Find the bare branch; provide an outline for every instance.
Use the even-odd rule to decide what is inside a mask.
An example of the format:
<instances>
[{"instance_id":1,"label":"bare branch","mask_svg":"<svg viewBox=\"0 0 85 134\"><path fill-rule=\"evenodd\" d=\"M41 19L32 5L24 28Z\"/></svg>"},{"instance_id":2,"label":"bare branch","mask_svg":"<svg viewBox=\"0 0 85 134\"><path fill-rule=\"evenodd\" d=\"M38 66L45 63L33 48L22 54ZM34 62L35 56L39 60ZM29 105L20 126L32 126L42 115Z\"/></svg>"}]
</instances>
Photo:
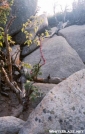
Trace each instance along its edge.
<instances>
[{"instance_id":1,"label":"bare branch","mask_svg":"<svg viewBox=\"0 0 85 134\"><path fill-rule=\"evenodd\" d=\"M9 28L13 22L16 17L17 16L11 16L11 18L6 26L6 30L9 30Z\"/></svg>"},{"instance_id":2,"label":"bare branch","mask_svg":"<svg viewBox=\"0 0 85 134\"><path fill-rule=\"evenodd\" d=\"M21 92L20 89L15 87L14 84L15 83L11 83L7 74L4 68L2 66L2 72L4 75L6 79L6 81L8 85L15 93L19 94Z\"/></svg>"},{"instance_id":3,"label":"bare branch","mask_svg":"<svg viewBox=\"0 0 85 134\"><path fill-rule=\"evenodd\" d=\"M10 26L15 18L15 16L13 16L9 21L5 28L4 35L5 42L6 46L7 56L7 60L8 64L7 62L8 66L8 69L10 73L10 76L9 76L11 83L13 81L12 72L12 66L11 55L9 49L8 36L7 38L8 34L7 36L8 33L8 30Z\"/></svg>"}]
</instances>

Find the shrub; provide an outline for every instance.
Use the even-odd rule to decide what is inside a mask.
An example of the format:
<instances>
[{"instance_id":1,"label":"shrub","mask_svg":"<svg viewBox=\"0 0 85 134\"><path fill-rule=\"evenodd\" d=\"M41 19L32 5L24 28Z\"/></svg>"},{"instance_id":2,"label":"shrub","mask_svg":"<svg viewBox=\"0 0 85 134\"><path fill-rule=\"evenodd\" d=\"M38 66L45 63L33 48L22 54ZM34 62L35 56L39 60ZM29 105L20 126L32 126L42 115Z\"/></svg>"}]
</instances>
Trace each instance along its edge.
<instances>
[{"instance_id":1,"label":"shrub","mask_svg":"<svg viewBox=\"0 0 85 134\"><path fill-rule=\"evenodd\" d=\"M72 6L73 8L71 13L70 14L69 19L71 23L76 24L85 24L85 0L77 0L79 1L74 1L72 4Z\"/></svg>"}]
</instances>

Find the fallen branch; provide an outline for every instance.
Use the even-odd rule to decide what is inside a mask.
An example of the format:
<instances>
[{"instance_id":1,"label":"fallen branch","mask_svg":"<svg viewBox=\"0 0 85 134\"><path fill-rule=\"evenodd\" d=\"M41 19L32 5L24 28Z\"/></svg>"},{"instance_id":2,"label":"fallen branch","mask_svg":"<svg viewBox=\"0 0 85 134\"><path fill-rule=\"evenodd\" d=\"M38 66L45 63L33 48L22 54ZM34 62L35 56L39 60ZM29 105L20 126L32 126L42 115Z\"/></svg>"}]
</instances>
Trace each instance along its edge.
<instances>
[{"instance_id":1,"label":"fallen branch","mask_svg":"<svg viewBox=\"0 0 85 134\"><path fill-rule=\"evenodd\" d=\"M40 78L34 79L35 82L44 83L57 84L58 84L67 78L61 78L53 77L55 78L52 77L50 78Z\"/></svg>"}]
</instances>

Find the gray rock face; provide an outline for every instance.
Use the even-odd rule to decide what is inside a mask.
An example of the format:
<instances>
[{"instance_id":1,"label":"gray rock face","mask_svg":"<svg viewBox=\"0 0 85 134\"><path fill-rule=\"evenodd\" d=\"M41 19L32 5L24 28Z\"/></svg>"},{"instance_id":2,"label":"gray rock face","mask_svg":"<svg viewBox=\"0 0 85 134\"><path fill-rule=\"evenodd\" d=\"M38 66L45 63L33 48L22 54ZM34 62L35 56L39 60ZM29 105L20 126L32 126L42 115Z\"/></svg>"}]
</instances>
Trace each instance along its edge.
<instances>
[{"instance_id":1,"label":"gray rock face","mask_svg":"<svg viewBox=\"0 0 85 134\"><path fill-rule=\"evenodd\" d=\"M81 69L85 68L85 67L82 61L74 49L72 49L65 39L63 37L55 36L54 37L49 39L45 42L43 43L42 48L42 52L46 61L45 65L41 67L42 76L40 76L38 77L47 78L50 73L51 78L52 77L54 77L65 78L77 71L81 70ZM26 56L23 60L23 62L32 64L33 65L39 62L41 57L40 53L40 49L38 49L32 53L28 56Z\"/></svg>"},{"instance_id":2,"label":"gray rock face","mask_svg":"<svg viewBox=\"0 0 85 134\"><path fill-rule=\"evenodd\" d=\"M23 127L20 131L19 134L49 134L48 130L82 130L84 134L85 132L85 69L82 70L74 74L65 80L61 83L54 87L44 98L41 102L36 108L30 115L27 121ZM74 134L76 134L75 131ZM81 131L80 133L82 133Z\"/></svg>"},{"instance_id":3,"label":"gray rock face","mask_svg":"<svg viewBox=\"0 0 85 134\"><path fill-rule=\"evenodd\" d=\"M44 14L41 15L33 20L29 28L29 25L27 28L26 26L26 31L27 31L31 34L32 34L31 40L33 40L35 38L36 34L43 32L45 29L46 28L48 27L48 23L47 16ZM17 42L15 43L22 44L24 43L26 39L24 34L21 32L20 32L15 36L14 35L14 40ZM37 28L36 33L35 30L36 26Z\"/></svg>"},{"instance_id":4,"label":"gray rock face","mask_svg":"<svg viewBox=\"0 0 85 134\"><path fill-rule=\"evenodd\" d=\"M37 4L37 0L23 0L25 1L21 0L14 0L14 4L12 8L12 12L14 16L15 14L16 18L10 27L10 32L8 33L13 34L19 32L22 27L22 24L25 23L30 16L34 15L34 14L36 10Z\"/></svg>"},{"instance_id":5,"label":"gray rock face","mask_svg":"<svg viewBox=\"0 0 85 134\"><path fill-rule=\"evenodd\" d=\"M30 46L27 45L23 47L21 55L24 56L28 55L29 54L38 48L38 47L40 47L35 44L31 44Z\"/></svg>"},{"instance_id":6,"label":"gray rock face","mask_svg":"<svg viewBox=\"0 0 85 134\"><path fill-rule=\"evenodd\" d=\"M18 134L18 133L20 129L24 124L25 122L20 119L16 118L12 116L7 116L5 117L0 117L0 134Z\"/></svg>"},{"instance_id":7,"label":"gray rock face","mask_svg":"<svg viewBox=\"0 0 85 134\"><path fill-rule=\"evenodd\" d=\"M75 49L83 61L84 63L85 61L85 25L80 26L76 25L72 26L71 26L59 31L59 35L61 35L66 38L67 42Z\"/></svg>"}]
</instances>

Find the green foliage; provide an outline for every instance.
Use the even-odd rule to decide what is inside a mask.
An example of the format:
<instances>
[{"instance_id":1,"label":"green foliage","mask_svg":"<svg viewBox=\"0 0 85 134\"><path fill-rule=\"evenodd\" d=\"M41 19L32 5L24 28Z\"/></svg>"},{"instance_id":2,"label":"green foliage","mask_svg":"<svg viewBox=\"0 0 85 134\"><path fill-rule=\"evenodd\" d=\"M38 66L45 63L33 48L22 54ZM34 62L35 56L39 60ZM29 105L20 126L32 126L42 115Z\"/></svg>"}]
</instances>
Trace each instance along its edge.
<instances>
[{"instance_id":1,"label":"green foliage","mask_svg":"<svg viewBox=\"0 0 85 134\"><path fill-rule=\"evenodd\" d=\"M4 33L5 35L4 30L1 26L0 28L0 47L3 47L3 43L5 42L4 37ZM7 36L8 43L12 44L16 44L15 43L12 39L12 38L8 33Z\"/></svg>"},{"instance_id":2,"label":"green foliage","mask_svg":"<svg viewBox=\"0 0 85 134\"><path fill-rule=\"evenodd\" d=\"M11 9L12 3L13 5L14 0L6 0L8 1L4 0L0 0L0 25L5 25L7 21L7 17L8 17Z\"/></svg>"},{"instance_id":3,"label":"green foliage","mask_svg":"<svg viewBox=\"0 0 85 134\"><path fill-rule=\"evenodd\" d=\"M8 34L7 35L7 39L9 44L15 44L15 41L13 41L11 36Z\"/></svg>"},{"instance_id":4,"label":"green foliage","mask_svg":"<svg viewBox=\"0 0 85 134\"><path fill-rule=\"evenodd\" d=\"M34 36L29 32L26 30L27 27L32 28L33 26L32 27L33 23L32 21L37 18L35 16L31 16L30 19L29 18L27 22L23 24L23 26L21 30L25 35L26 36L26 40L24 44L28 44L28 46L31 45L35 40L37 43L37 39L36 38L33 42L32 37ZM33 30L34 30L35 33L38 29L36 20L34 23L34 27L35 26Z\"/></svg>"},{"instance_id":5,"label":"green foliage","mask_svg":"<svg viewBox=\"0 0 85 134\"><path fill-rule=\"evenodd\" d=\"M30 31L31 28L33 32L34 30L34 33L37 33L39 27L43 22L42 18L39 22L38 17L34 16L31 16L29 20L28 18L28 20L25 24L24 22L22 29L20 30L25 34L26 40L24 44L28 44L28 46L34 43L37 45L40 45L40 42L38 37L37 36L34 40L33 38L33 35ZM49 35L47 29L44 34L43 32L40 36L39 34L40 38L42 38L42 40L44 36L48 36ZM30 30L25 29L27 28Z\"/></svg>"},{"instance_id":6,"label":"green foliage","mask_svg":"<svg viewBox=\"0 0 85 134\"><path fill-rule=\"evenodd\" d=\"M4 25L2 24L6 25L7 19L7 18L9 15L11 8L12 5L14 0L10 0L4 1L6 0L0 0L0 25ZM0 27L0 48L3 47L4 42L5 42L4 38L5 34L4 29L3 27ZM7 37L8 43L12 44L16 43L12 40L12 37L11 36L7 34Z\"/></svg>"},{"instance_id":7,"label":"green foliage","mask_svg":"<svg viewBox=\"0 0 85 134\"><path fill-rule=\"evenodd\" d=\"M0 28L0 47L2 47L4 42L4 30L1 26Z\"/></svg>"},{"instance_id":8,"label":"green foliage","mask_svg":"<svg viewBox=\"0 0 85 134\"><path fill-rule=\"evenodd\" d=\"M35 100L37 98L41 96L41 95L38 91L38 90L33 84L34 78L37 78L37 75L42 75L42 73L40 71L40 67L39 63L34 65L33 68L30 64L24 63L22 63L23 66L28 69L31 69L30 73L26 73L25 75L27 80L25 84L25 88L29 96L29 92L31 91L31 93L29 97L31 100Z\"/></svg>"},{"instance_id":9,"label":"green foliage","mask_svg":"<svg viewBox=\"0 0 85 134\"><path fill-rule=\"evenodd\" d=\"M38 75L42 75L42 72L40 72L40 67L39 63L37 64L35 64L31 70L31 77L33 78L37 78Z\"/></svg>"},{"instance_id":10,"label":"green foliage","mask_svg":"<svg viewBox=\"0 0 85 134\"><path fill-rule=\"evenodd\" d=\"M30 100L35 101L35 99L41 97L41 93L39 92L37 87L35 86L33 86L32 89L33 92L32 93L30 96Z\"/></svg>"},{"instance_id":11,"label":"green foliage","mask_svg":"<svg viewBox=\"0 0 85 134\"><path fill-rule=\"evenodd\" d=\"M48 30L45 30L45 36L48 37L49 35L49 34Z\"/></svg>"},{"instance_id":12,"label":"green foliage","mask_svg":"<svg viewBox=\"0 0 85 134\"><path fill-rule=\"evenodd\" d=\"M25 88L27 91L29 95L29 93L30 89L32 93L31 94L29 98L30 100L34 101L36 98L41 97L41 93L39 92L37 87L33 85L33 83L27 80L27 82L25 84Z\"/></svg>"},{"instance_id":13,"label":"green foliage","mask_svg":"<svg viewBox=\"0 0 85 134\"><path fill-rule=\"evenodd\" d=\"M33 81L34 78L37 78L38 75L42 75L42 72L40 70L40 64L38 63L34 65L33 66L27 63L22 62L22 66L23 66L31 71L29 72L31 73L27 72L26 74L26 78L31 81Z\"/></svg>"},{"instance_id":14,"label":"green foliage","mask_svg":"<svg viewBox=\"0 0 85 134\"><path fill-rule=\"evenodd\" d=\"M32 68L31 64L26 63L22 62L22 66L26 67L27 69L31 69Z\"/></svg>"}]
</instances>

